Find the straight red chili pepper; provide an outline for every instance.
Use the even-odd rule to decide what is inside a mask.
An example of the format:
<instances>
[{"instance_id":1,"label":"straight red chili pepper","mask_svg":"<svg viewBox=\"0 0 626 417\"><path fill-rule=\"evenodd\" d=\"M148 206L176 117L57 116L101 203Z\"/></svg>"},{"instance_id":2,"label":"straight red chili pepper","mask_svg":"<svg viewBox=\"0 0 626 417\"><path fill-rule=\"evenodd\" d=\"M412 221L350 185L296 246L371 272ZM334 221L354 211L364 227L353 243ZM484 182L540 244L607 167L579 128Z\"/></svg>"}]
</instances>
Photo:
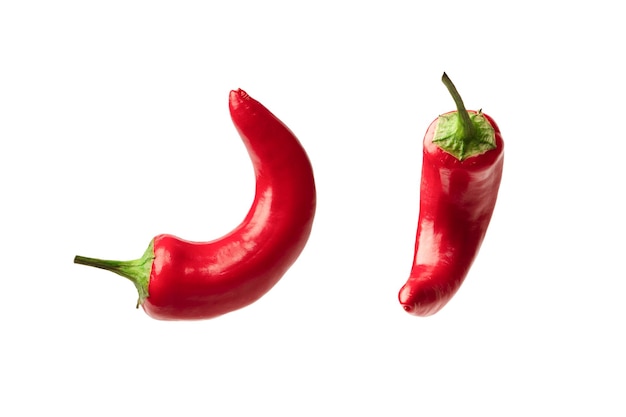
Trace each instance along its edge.
<instances>
[{"instance_id":1,"label":"straight red chili pepper","mask_svg":"<svg viewBox=\"0 0 626 417\"><path fill-rule=\"evenodd\" d=\"M75 263L106 269L130 279L135 285L139 293L138 303L150 317L163 320L188 320L213 318L249 305L263 296L278 282L300 255L309 238L316 209L316 191L313 172L308 156L295 135L275 116L261 104L240 89L230 93L229 107L232 120L251 158L256 178L255 199L245 219L234 230L217 240L206 242L191 242L166 234L154 237L142 258L132 261L112 261L76 256Z\"/></svg>"},{"instance_id":2,"label":"straight red chili pepper","mask_svg":"<svg viewBox=\"0 0 626 417\"><path fill-rule=\"evenodd\" d=\"M503 171L504 145L499 128L493 119L480 111L467 111L456 89L445 72L442 79L455 101L458 110L441 115L433 121L427 130L423 144L423 160L420 193L420 207L413 265L408 280L399 293L399 302L408 313L418 316L428 316L436 313L448 303L458 290L466 277L478 253L490 222L495 205Z\"/></svg>"}]
</instances>

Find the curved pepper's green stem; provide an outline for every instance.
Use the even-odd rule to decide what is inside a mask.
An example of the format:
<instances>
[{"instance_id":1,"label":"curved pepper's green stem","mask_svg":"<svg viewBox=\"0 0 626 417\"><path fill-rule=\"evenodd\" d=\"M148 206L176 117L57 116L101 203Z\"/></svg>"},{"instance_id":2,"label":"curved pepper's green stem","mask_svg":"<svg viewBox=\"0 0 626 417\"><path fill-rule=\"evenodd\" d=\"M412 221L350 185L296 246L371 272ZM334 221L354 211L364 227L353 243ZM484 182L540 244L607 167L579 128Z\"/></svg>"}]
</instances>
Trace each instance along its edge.
<instances>
[{"instance_id":1,"label":"curved pepper's green stem","mask_svg":"<svg viewBox=\"0 0 626 417\"><path fill-rule=\"evenodd\" d=\"M459 93L454 85L445 72L442 77L442 81L446 86L455 102L457 108L457 112L452 112L439 116L438 123L435 130L432 141L443 150L452 155L461 161L470 157L482 154L496 147L495 131L491 125L480 111L470 113L466 109Z\"/></svg>"},{"instance_id":2,"label":"curved pepper's green stem","mask_svg":"<svg viewBox=\"0 0 626 417\"><path fill-rule=\"evenodd\" d=\"M80 256L74 257L74 263L94 267L111 271L128 279L133 282L138 291L139 296L137 304L137 309L149 295L148 289L151 271L154 258L154 241L151 241L147 249L141 258L135 260L127 261L105 260Z\"/></svg>"}]
</instances>

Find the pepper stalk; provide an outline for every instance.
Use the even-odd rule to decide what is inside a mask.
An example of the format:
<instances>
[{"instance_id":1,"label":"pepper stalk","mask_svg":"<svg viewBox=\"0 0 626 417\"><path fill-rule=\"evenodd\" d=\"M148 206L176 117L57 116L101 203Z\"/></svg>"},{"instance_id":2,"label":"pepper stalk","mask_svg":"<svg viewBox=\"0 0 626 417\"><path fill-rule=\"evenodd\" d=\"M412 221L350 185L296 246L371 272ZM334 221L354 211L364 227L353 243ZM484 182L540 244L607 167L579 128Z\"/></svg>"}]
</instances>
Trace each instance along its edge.
<instances>
[{"instance_id":1,"label":"pepper stalk","mask_svg":"<svg viewBox=\"0 0 626 417\"><path fill-rule=\"evenodd\" d=\"M107 260L100 259L81 256L75 256L74 263L98 268L113 272L130 280L136 287L139 295L136 307L138 308L149 295L149 283L154 257L154 240L151 240L150 244L141 258L134 260L127 261Z\"/></svg>"},{"instance_id":2,"label":"pepper stalk","mask_svg":"<svg viewBox=\"0 0 626 417\"><path fill-rule=\"evenodd\" d=\"M495 131L491 125L484 116L481 110L474 112L468 112L458 91L446 73L444 72L442 77L442 81L447 88L456 104L457 111L444 114L439 116L437 126L432 141L441 149L461 161L471 157L479 155L496 148Z\"/></svg>"}]
</instances>

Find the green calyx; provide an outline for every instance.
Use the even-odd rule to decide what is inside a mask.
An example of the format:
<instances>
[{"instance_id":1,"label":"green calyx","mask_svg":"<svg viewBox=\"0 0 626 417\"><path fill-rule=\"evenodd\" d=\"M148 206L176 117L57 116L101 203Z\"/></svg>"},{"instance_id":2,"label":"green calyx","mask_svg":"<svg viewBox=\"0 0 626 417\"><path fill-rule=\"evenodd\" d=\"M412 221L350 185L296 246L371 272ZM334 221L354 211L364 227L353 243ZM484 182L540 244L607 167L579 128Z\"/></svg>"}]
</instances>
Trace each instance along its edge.
<instances>
[{"instance_id":1,"label":"green calyx","mask_svg":"<svg viewBox=\"0 0 626 417\"><path fill-rule=\"evenodd\" d=\"M462 161L470 157L475 156L496 148L495 130L480 110L475 113L470 113L466 110L458 91L444 72L442 79L452 96L457 106L457 112L440 115L437 124L432 141L441 149Z\"/></svg>"},{"instance_id":2,"label":"green calyx","mask_svg":"<svg viewBox=\"0 0 626 417\"><path fill-rule=\"evenodd\" d=\"M154 241L152 240L142 257L138 259L129 261L125 261L105 260L80 256L74 257L74 263L98 268L108 270L129 279L136 287L139 295L136 307L138 308L145 300L149 295L148 290L153 261L155 257L154 252Z\"/></svg>"}]
</instances>

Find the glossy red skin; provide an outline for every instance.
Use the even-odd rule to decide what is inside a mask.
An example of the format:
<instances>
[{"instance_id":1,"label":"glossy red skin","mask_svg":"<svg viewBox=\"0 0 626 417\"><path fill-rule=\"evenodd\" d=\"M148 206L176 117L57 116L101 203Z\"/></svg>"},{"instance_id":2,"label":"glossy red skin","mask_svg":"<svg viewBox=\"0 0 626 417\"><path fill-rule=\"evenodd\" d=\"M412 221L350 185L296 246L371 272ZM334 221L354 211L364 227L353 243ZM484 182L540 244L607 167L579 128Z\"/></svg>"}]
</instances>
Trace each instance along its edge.
<instances>
[{"instance_id":1,"label":"glossy red skin","mask_svg":"<svg viewBox=\"0 0 626 417\"><path fill-rule=\"evenodd\" d=\"M438 119L432 122L425 135L420 193L420 207L413 265L408 280L399 293L399 300L406 312L418 316L430 316L444 307L457 292L467 275L480 249L493 213L502 176L504 153L504 145L499 128L491 117L485 114L486 118L493 127L496 134L496 148L485 153L461 161L438 147L432 141Z\"/></svg>"},{"instance_id":2,"label":"glossy red skin","mask_svg":"<svg viewBox=\"0 0 626 417\"><path fill-rule=\"evenodd\" d=\"M312 167L305 151L293 133L265 107L242 91L231 91L229 106L232 120L246 147L254 167L256 178L255 200L243 222L230 233L214 241L198 243L186 241L171 235L160 235L154 238L154 259L149 282L149 295L142 305L147 315L160 320L188 320L213 318L249 305L263 296L276 284L298 258L309 238L316 208L316 191Z\"/></svg>"}]
</instances>

